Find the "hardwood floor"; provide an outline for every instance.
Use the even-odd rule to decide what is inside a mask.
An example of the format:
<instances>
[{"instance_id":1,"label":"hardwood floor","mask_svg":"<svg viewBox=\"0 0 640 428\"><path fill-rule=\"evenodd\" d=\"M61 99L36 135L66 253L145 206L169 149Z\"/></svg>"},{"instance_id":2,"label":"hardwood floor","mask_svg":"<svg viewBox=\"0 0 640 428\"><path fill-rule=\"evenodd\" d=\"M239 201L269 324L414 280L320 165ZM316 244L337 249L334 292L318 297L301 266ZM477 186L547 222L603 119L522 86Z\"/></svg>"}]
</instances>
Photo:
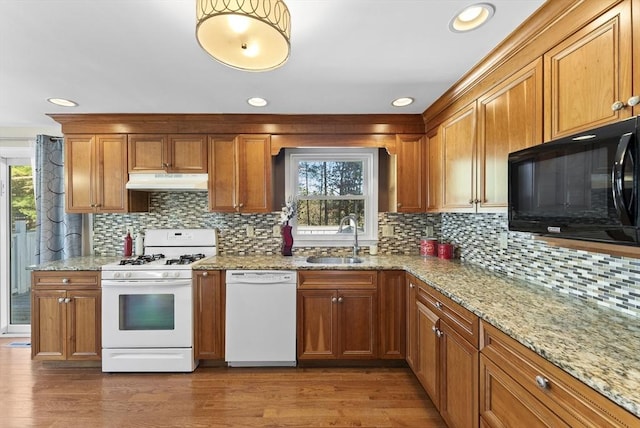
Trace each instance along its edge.
<instances>
[{"instance_id":1,"label":"hardwood floor","mask_svg":"<svg viewBox=\"0 0 640 428\"><path fill-rule=\"evenodd\" d=\"M409 369L403 368L374 369L370 368L199 368L191 374L103 374L98 368L63 368L30 361L30 348L8 348L8 343L29 341L21 338L0 339L0 426L4 428L51 427L330 427L399 427L446 428L445 424Z\"/></svg>"}]
</instances>

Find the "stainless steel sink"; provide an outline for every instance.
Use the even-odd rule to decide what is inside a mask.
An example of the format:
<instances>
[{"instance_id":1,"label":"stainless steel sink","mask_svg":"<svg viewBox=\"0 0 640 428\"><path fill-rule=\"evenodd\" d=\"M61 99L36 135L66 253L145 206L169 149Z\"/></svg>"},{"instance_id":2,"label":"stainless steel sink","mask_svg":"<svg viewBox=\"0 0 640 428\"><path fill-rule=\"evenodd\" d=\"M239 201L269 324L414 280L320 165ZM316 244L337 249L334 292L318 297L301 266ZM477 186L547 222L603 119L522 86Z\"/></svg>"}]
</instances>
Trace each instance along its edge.
<instances>
[{"instance_id":1,"label":"stainless steel sink","mask_svg":"<svg viewBox=\"0 0 640 428\"><path fill-rule=\"evenodd\" d=\"M353 264L362 263L362 259L355 257L331 257L315 256L311 256L307 258L307 263L322 264Z\"/></svg>"}]
</instances>

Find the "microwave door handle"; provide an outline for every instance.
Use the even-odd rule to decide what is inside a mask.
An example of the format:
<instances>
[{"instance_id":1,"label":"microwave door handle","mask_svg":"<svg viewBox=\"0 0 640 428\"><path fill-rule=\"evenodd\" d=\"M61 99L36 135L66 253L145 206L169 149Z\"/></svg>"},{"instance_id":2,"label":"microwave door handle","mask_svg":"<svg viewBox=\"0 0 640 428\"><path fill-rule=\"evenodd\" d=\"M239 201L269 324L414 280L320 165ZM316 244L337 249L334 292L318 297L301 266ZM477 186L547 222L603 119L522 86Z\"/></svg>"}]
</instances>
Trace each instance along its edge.
<instances>
[{"instance_id":1,"label":"microwave door handle","mask_svg":"<svg viewBox=\"0 0 640 428\"><path fill-rule=\"evenodd\" d=\"M624 177L624 160L629 149L629 144L632 137L632 133L625 133L621 138L618 144L614 160L611 179L612 179L613 202L621 222L624 225L631 225L628 209L625 202L623 193Z\"/></svg>"}]
</instances>

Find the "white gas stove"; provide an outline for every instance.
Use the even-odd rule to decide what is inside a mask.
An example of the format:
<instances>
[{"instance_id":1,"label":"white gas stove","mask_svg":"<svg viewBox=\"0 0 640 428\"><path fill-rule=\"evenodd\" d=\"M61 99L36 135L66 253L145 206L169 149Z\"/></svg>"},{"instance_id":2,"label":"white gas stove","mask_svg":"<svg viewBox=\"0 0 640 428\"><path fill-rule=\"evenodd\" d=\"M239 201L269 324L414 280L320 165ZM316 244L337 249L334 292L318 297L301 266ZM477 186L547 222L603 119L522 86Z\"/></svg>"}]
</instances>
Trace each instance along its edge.
<instances>
[{"instance_id":1,"label":"white gas stove","mask_svg":"<svg viewBox=\"0 0 640 428\"><path fill-rule=\"evenodd\" d=\"M156 229L146 231L145 252L143 256L126 258L102 267L102 370L106 372L180 372L193 371L199 362L193 358L193 300L192 265L199 260L217 254L217 237L215 229Z\"/></svg>"}]
</instances>

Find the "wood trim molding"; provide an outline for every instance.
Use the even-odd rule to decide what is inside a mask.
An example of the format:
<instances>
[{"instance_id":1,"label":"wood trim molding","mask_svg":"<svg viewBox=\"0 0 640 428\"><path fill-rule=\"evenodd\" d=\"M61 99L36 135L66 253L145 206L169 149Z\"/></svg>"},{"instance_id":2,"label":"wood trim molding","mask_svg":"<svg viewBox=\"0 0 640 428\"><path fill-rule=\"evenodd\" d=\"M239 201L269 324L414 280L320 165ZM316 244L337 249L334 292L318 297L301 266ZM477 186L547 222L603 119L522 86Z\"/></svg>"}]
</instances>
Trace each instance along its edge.
<instances>
[{"instance_id":1,"label":"wood trim molding","mask_svg":"<svg viewBox=\"0 0 640 428\"><path fill-rule=\"evenodd\" d=\"M362 135L358 134L350 135L341 134L327 135L316 134L292 135L283 135L279 134L271 136L271 152L272 156L276 156L283 148L310 147L340 147L345 148L354 147L385 148L390 155L396 154L396 135L382 134L370 134Z\"/></svg>"},{"instance_id":2,"label":"wood trim molding","mask_svg":"<svg viewBox=\"0 0 640 428\"><path fill-rule=\"evenodd\" d=\"M275 115L253 114L50 114L49 116L62 125L62 132L66 134L77 133L105 134L112 133L165 133L170 134L193 133L222 134L266 134L297 135L305 134L330 135L360 135L377 134L384 135L407 134L424 134L425 127L422 115L418 114L325 115Z\"/></svg>"}]
</instances>

